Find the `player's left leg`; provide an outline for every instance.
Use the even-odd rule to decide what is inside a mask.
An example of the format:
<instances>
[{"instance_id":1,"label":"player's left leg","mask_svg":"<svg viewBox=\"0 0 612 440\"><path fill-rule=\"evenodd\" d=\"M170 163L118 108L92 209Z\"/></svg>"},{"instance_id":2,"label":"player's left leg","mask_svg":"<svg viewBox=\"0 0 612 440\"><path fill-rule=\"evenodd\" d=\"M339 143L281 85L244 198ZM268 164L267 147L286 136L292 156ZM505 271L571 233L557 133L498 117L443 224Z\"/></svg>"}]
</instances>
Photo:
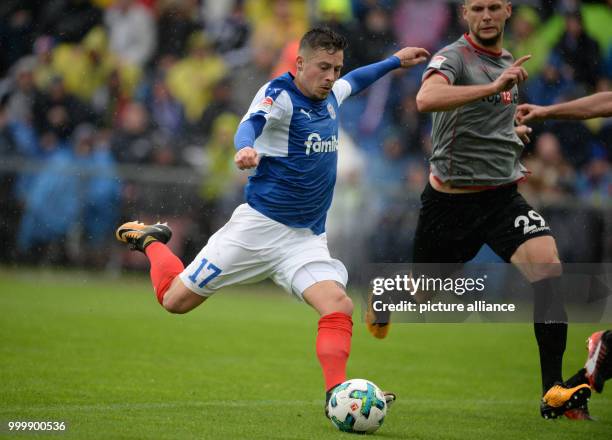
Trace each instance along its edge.
<instances>
[{"instance_id":1,"label":"player's left leg","mask_svg":"<svg viewBox=\"0 0 612 440\"><path fill-rule=\"evenodd\" d=\"M586 414L586 405L591 392L588 385L582 384L571 386L564 383L562 377L562 363L567 340L568 322L562 296L558 287L562 273L562 267L551 229L542 216L529 205L517 190L516 185L497 192L498 196L491 207L492 213L489 224L484 228L489 246L507 262L512 262L532 285L534 293L534 331L539 349L543 395L540 407L542 417L547 418L556 418L577 407L583 407Z\"/></svg>"},{"instance_id":2,"label":"player's left leg","mask_svg":"<svg viewBox=\"0 0 612 440\"><path fill-rule=\"evenodd\" d=\"M190 290L183 282L178 275L175 275L169 288L163 295L161 304L168 312L176 314L183 314L192 310L204 302L208 297L197 294Z\"/></svg>"},{"instance_id":3,"label":"player's left leg","mask_svg":"<svg viewBox=\"0 0 612 440\"><path fill-rule=\"evenodd\" d=\"M541 415L545 418L556 418L571 410L575 412L577 408L583 407L585 415L589 415L585 405L591 393L588 385L584 384L569 386L563 383L562 372L563 355L566 347L567 335L567 317L562 298L557 287L558 282L562 274L562 268L554 238L548 234L527 240L518 247L510 259L532 285L534 292L534 330L539 349L543 392L543 397L541 407Z\"/></svg>"},{"instance_id":4,"label":"player's left leg","mask_svg":"<svg viewBox=\"0 0 612 440\"><path fill-rule=\"evenodd\" d=\"M129 245L130 249L144 253L150 261L150 276L158 302L167 310L172 313L186 313L201 304L206 298L196 294L188 289L177 276L184 270L183 263L166 245L172 236L172 231L166 223L160 223L148 225L135 221L122 224L116 231L116 238L120 241Z\"/></svg>"}]
</instances>

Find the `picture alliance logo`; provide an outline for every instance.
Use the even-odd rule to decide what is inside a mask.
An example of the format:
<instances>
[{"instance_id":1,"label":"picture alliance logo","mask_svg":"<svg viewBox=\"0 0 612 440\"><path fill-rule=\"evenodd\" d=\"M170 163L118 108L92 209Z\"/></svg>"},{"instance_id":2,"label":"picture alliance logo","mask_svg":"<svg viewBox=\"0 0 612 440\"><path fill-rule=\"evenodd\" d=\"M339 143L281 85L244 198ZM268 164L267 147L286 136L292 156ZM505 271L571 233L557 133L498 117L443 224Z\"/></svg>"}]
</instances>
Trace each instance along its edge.
<instances>
[{"instance_id":1,"label":"picture alliance logo","mask_svg":"<svg viewBox=\"0 0 612 440\"><path fill-rule=\"evenodd\" d=\"M310 155L312 153L324 153L335 152L338 150L339 144L336 135L332 135L331 140L322 140L320 135L316 132L310 134L304 144L306 147L306 155Z\"/></svg>"}]
</instances>

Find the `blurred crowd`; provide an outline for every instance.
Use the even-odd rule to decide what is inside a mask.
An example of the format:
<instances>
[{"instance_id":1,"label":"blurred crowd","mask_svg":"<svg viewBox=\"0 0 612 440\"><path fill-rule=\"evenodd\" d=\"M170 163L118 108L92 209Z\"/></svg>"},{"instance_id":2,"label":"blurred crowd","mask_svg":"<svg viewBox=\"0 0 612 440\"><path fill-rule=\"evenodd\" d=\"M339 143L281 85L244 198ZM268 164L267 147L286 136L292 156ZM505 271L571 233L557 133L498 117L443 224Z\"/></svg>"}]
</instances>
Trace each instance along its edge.
<instances>
[{"instance_id":1,"label":"blurred crowd","mask_svg":"<svg viewBox=\"0 0 612 440\"><path fill-rule=\"evenodd\" d=\"M433 53L458 38L465 30L459 2L431 0L120 0L3 0L0 5L0 158L2 224L0 235L6 245L2 257L31 259L52 251L70 255L69 243L81 242L90 261L105 260L101 247L106 246L120 217L137 214L130 211L130 174L146 173L149 166L188 168L202 177L196 191L208 215L197 219L203 223L223 211L217 207L238 202L245 177L233 168L233 133L256 92L267 80L293 69L299 37L314 24L326 24L348 37L344 72L377 61L406 45L425 47ZM329 235L345 236L349 248L356 233L376 242L373 258L387 258L413 230L414 202L427 179L427 158L431 150L429 115L417 113L415 99L424 65L409 71L395 71L343 105L339 183ZM516 56L533 54L526 66L531 77L521 89L522 101L549 104L608 89L612 80L612 0L588 2L570 0L514 1L514 15L506 27L505 46ZM603 119L586 122L548 122L534 126L534 135L525 152L524 162L533 173L522 189L530 201L551 203L571 196L595 205L605 205L612 195L612 121ZM352 214L358 211L369 213L361 218ZM149 214L156 215L156 207L151 205ZM346 252L355 258L358 250Z\"/></svg>"}]
</instances>

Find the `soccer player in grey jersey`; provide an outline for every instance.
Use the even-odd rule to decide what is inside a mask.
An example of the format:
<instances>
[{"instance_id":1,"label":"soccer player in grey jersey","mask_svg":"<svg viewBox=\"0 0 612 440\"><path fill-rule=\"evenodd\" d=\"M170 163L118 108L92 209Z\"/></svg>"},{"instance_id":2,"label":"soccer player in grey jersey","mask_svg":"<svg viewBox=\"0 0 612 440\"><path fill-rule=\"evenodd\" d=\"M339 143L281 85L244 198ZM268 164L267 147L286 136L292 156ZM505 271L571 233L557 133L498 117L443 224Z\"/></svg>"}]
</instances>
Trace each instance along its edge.
<instances>
[{"instance_id":1,"label":"soccer player in grey jersey","mask_svg":"<svg viewBox=\"0 0 612 440\"><path fill-rule=\"evenodd\" d=\"M415 237L413 262L418 273L421 263L463 263L472 259L483 245L488 244L503 260L514 263L534 288L534 329L539 348L543 393L540 409L543 418L555 418L565 415L571 418L588 418L586 403L591 393L585 373L574 376L565 384L562 378L562 363L567 337L567 315L555 287L562 273L555 241L543 217L534 210L517 191L516 183L525 178L526 170L519 161L523 146L520 137L530 131L526 126L515 127L514 122L518 96L517 85L527 79L527 71L521 66L530 56L524 56L515 61L511 54L502 48L504 27L513 10L508 0L464 0L463 15L470 31L434 55L424 74L421 88L417 96L417 106L420 111L433 113L431 171L428 184L422 195L422 204ZM389 325L370 314L368 328L376 337L384 337Z\"/></svg>"}]
</instances>

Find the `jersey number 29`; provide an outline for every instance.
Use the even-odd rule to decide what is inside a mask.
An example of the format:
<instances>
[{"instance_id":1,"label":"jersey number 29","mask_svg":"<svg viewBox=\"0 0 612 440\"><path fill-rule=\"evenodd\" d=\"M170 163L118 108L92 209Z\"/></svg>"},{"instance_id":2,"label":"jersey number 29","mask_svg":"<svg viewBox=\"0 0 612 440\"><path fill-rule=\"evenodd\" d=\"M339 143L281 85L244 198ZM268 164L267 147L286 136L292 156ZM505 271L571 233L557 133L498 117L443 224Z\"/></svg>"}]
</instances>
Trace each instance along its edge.
<instances>
[{"instance_id":1,"label":"jersey number 29","mask_svg":"<svg viewBox=\"0 0 612 440\"><path fill-rule=\"evenodd\" d=\"M523 230L524 236L532 232L538 228L536 224L530 225L530 219L535 221L539 221L540 224L539 227L545 226L545 221L543 217L539 214L533 210L528 211L528 217L523 215L516 217L514 224L514 226L518 228L518 227L523 226Z\"/></svg>"}]
</instances>

